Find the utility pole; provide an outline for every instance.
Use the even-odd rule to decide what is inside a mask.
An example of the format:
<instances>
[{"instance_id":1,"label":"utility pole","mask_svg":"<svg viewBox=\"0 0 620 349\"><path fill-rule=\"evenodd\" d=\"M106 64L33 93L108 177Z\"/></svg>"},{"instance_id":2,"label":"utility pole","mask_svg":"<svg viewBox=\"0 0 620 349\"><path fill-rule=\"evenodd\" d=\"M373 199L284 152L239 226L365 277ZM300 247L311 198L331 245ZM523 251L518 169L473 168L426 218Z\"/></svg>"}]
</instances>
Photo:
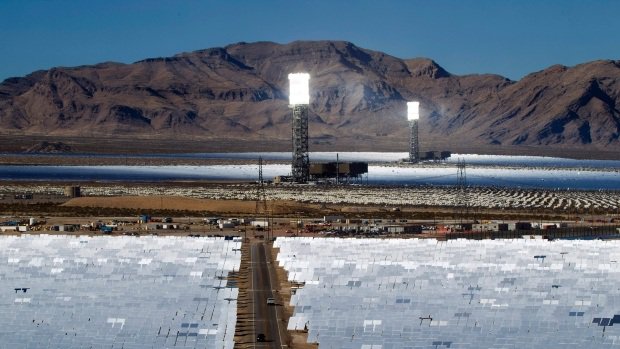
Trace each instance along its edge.
<instances>
[{"instance_id":1,"label":"utility pole","mask_svg":"<svg viewBox=\"0 0 620 349\"><path fill-rule=\"evenodd\" d=\"M269 225L268 220L269 214L267 206L265 189L264 184L263 174L262 170L263 162L262 156L259 156L258 162L259 172L257 187L256 200L256 206L255 211L257 218L261 217L263 223L262 224L263 231L266 231L269 240L269 227L264 227L265 221Z\"/></svg>"},{"instance_id":2,"label":"utility pole","mask_svg":"<svg viewBox=\"0 0 620 349\"><path fill-rule=\"evenodd\" d=\"M259 156L258 161L258 178L256 196L256 203L255 212L257 215L262 213L266 213L267 209L266 197L264 184L263 173L262 168L263 170L263 161L262 156Z\"/></svg>"},{"instance_id":3,"label":"utility pole","mask_svg":"<svg viewBox=\"0 0 620 349\"><path fill-rule=\"evenodd\" d=\"M339 155L337 152L336 157L336 185L339 185L339 175L340 171L339 162Z\"/></svg>"},{"instance_id":4,"label":"utility pole","mask_svg":"<svg viewBox=\"0 0 620 349\"><path fill-rule=\"evenodd\" d=\"M458 159L457 162L457 180L455 198L455 209L459 220L462 228L463 221L468 219L468 193L467 189L466 168L466 164L464 160Z\"/></svg>"}]
</instances>

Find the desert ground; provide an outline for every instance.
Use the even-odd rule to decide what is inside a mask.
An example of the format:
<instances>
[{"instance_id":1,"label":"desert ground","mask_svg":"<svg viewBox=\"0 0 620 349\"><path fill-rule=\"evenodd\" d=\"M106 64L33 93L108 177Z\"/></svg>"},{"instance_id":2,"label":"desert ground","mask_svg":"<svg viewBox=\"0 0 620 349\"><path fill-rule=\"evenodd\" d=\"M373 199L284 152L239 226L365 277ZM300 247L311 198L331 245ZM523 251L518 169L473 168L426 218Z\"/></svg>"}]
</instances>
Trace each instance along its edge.
<instances>
[{"instance_id":1,"label":"desert ground","mask_svg":"<svg viewBox=\"0 0 620 349\"><path fill-rule=\"evenodd\" d=\"M192 216L219 215L229 216L254 214L256 210L257 185L252 183L207 183L203 182L167 183L81 183L82 198L68 198L64 196L64 188L71 183L28 183L14 182L4 184L0 189L0 212L4 214L48 214L64 216L113 215L148 213L173 216L178 215ZM375 216L416 219L449 219L453 217L459 193L454 187L342 186L285 186L267 185L265 189L265 198L268 210L273 216L292 217L322 217L326 215L341 215L347 218L371 218ZM620 193L613 191L569 191L509 188L473 187L468 189L466 196L467 211L471 219L515 219L540 218L573 220L598 218L609 220L617 218L620 212ZM14 199L14 194L33 194L32 199L24 200Z\"/></svg>"}]
</instances>

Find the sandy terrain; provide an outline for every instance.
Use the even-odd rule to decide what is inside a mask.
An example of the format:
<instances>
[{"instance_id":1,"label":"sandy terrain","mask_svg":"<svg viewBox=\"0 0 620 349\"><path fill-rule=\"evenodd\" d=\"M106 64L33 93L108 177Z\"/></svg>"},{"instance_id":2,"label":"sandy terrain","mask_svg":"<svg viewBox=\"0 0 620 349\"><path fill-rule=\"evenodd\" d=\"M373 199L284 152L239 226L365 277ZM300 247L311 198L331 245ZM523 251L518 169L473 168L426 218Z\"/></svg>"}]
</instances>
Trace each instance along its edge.
<instances>
[{"instance_id":1,"label":"sandy terrain","mask_svg":"<svg viewBox=\"0 0 620 349\"><path fill-rule=\"evenodd\" d=\"M72 199L61 205L67 207L105 207L127 209L164 210L176 210L189 211L208 212L224 214L256 214L256 201L231 200L195 199L197 198L158 196L120 196L118 197L81 197ZM275 215L280 215L295 214L300 212L307 213L318 212L321 205L313 204L305 204L293 201L278 200L276 201L271 201L268 205L270 211Z\"/></svg>"},{"instance_id":2,"label":"sandy terrain","mask_svg":"<svg viewBox=\"0 0 620 349\"><path fill-rule=\"evenodd\" d=\"M226 200L203 199L183 197L157 196L105 196L101 197L83 197L70 199L59 208L66 209L75 208L75 212L81 212L84 207L93 210L104 208L115 210L147 210L153 214L162 213L173 215L177 211L183 215L205 215L244 216L256 214L256 202L251 200L230 199ZM358 204L354 203L326 204L311 203L288 200L269 200L267 204L269 213L276 217L286 217L303 218L322 217L326 215L340 215L350 218L369 218L373 217L390 218L403 218L421 220L448 220L455 217L456 212L453 207L431 206L399 206L398 211L384 205ZM581 216L574 211L491 208L470 208L468 215L471 219L513 219L517 220L534 218L575 220ZM592 213L581 213L585 219L591 219Z\"/></svg>"},{"instance_id":3,"label":"sandy terrain","mask_svg":"<svg viewBox=\"0 0 620 349\"><path fill-rule=\"evenodd\" d=\"M314 210L318 207L327 212L348 212L352 214L379 210L387 211L396 207L406 210L412 208L417 212L431 210L435 212L450 211L450 206L454 205L458 191L454 187L430 186L287 186L267 185L265 189L266 200L271 203L285 202L289 206L292 202L306 203L293 209L298 210L302 207L309 210ZM618 215L620 211L620 191L557 190L490 187L469 187L468 192L468 206L474 210L509 212L557 214L567 213L578 214L609 214ZM148 197L155 202L131 207L182 209L174 205L168 205L168 198L180 197L221 201L255 201L257 188L255 184L243 183L170 182L162 183L106 183L90 182L81 184L82 195L86 197ZM11 202L10 198L15 194L33 193L36 200L19 200L23 203L52 203L54 196L63 196L64 186L71 183L32 183L6 182L0 189L0 204ZM186 210L205 210L208 208L194 208L190 205ZM275 210L292 211L280 208ZM240 207L234 209L243 211ZM106 201L106 207L110 207Z\"/></svg>"}]
</instances>

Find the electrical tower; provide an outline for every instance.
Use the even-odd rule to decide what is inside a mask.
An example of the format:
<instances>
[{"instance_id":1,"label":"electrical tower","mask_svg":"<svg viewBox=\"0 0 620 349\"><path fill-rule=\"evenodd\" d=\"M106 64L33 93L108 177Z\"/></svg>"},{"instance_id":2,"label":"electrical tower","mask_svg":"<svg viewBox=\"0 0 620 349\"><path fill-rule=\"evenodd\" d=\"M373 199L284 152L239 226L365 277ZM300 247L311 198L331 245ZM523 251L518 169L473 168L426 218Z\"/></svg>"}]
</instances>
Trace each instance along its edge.
<instances>
[{"instance_id":1,"label":"electrical tower","mask_svg":"<svg viewBox=\"0 0 620 349\"><path fill-rule=\"evenodd\" d=\"M293 111L292 128L292 172L293 181L297 183L306 183L309 179L309 169L310 165L309 161L308 138L308 116L309 94L309 74L305 73L296 73L288 75L290 86L289 104Z\"/></svg>"},{"instance_id":2,"label":"electrical tower","mask_svg":"<svg viewBox=\"0 0 620 349\"><path fill-rule=\"evenodd\" d=\"M256 197L256 205L255 212L256 214L267 213L267 209L266 196L264 184L262 168L263 164L263 160L261 156L259 156L258 163L259 172L258 179Z\"/></svg>"},{"instance_id":3,"label":"electrical tower","mask_svg":"<svg viewBox=\"0 0 620 349\"><path fill-rule=\"evenodd\" d=\"M457 180L455 198L455 209L456 217L454 218L459 219L461 224L468 219L468 208L469 204L468 199L467 183L466 174L466 165L465 160L457 159Z\"/></svg>"}]
</instances>

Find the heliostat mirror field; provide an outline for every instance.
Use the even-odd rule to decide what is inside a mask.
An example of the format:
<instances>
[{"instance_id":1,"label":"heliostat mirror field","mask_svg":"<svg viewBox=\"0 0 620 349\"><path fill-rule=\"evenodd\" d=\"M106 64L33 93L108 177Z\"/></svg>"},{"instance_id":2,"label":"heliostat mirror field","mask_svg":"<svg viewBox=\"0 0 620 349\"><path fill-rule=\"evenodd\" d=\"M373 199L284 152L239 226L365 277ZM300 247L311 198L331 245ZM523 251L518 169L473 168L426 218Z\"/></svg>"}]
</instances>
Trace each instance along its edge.
<instances>
[{"instance_id":1,"label":"heliostat mirror field","mask_svg":"<svg viewBox=\"0 0 620 349\"><path fill-rule=\"evenodd\" d=\"M539 239L495 240L455 240L444 242L431 239L420 240L278 238L276 244L280 249L277 261L287 270L289 279L306 284L290 298L295 311L288 324L288 330L308 330L308 342L318 342L321 348L548 348L605 348L618 346L620 331L620 241L550 241Z\"/></svg>"},{"instance_id":2,"label":"heliostat mirror field","mask_svg":"<svg viewBox=\"0 0 620 349\"><path fill-rule=\"evenodd\" d=\"M189 348L232 348L235 329L238 289L226 279L230 272L238 271L240 263L240 242L210 238L148 237L99 237L39 236L26 235L0 237L0 340L2 348L158 348L162 347Z\"/></svg>"}]
</instances>

